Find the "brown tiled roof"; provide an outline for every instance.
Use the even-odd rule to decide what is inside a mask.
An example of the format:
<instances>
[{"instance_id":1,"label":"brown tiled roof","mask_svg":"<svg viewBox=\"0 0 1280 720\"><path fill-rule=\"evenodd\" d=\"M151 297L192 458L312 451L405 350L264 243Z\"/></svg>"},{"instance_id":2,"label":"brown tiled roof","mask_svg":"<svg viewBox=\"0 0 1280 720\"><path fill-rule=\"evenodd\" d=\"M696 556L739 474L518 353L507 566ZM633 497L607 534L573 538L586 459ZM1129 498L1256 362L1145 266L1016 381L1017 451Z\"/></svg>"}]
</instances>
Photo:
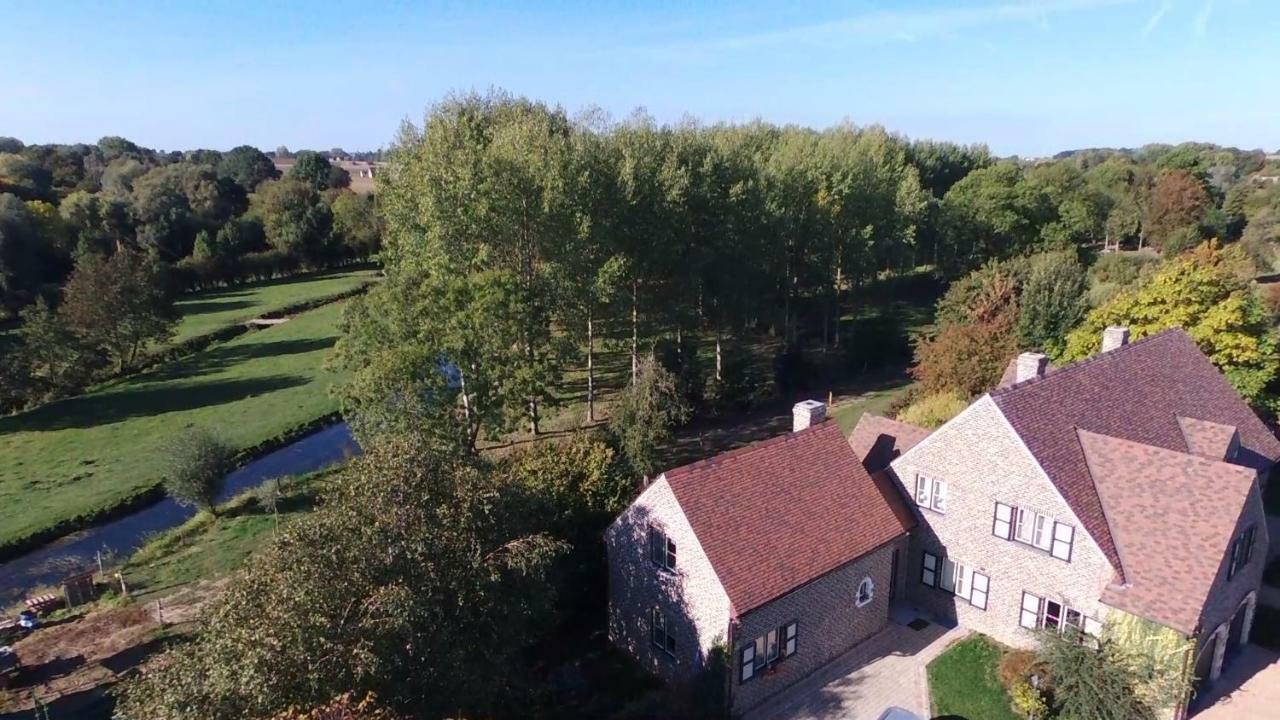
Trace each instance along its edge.
<instances>
[{"instance_id":1,"label":"brown tiled roof","mask_svg":"<svg viewBox=\"0 0 1280 720\"><path fill-rule=\"evenodd\" d=\"M1257 473L1249 468L1080 430L1077 434L1124 567L1124 585L1105 588L1101 598L1104 603L1191 635L1198 630L1201 612L1228 549Z\"/></svg>"},{"instance_id":2,"label":"brown tiled roof","mask_svg":"<svg viewBox=\"0 0 1280 720\"><path fill-rule=\"evenodd\" d=\"M895 510L885 482L873 482L834 421L828 420L805 430L776 437L666 472L666 479L738 614L746 613L865 554L908 531L914 522L908 512L906 523Z\"/></svg>"},{"instance_id":3,"label":"brown tiled roof","mask_svg":"<svg viewBox=\"0 0 1280 720\"><path fill-rule=\"evenodd\" d=\"M1076 432L1076 428L1183 453L1189 450L1177 417L1192 417L1238 428L1241 446L1234 463L1264 469L1280 457L1280 443L1184 331L1175 328L1131 343L1126 346L1059 369L1050 375L991 392L991 397L1117 570L1123 570L1112 534L1091 477Z\"/></svg>"},{"instance_id":4,"label":"brown tiled roof","mask_svg":"<svg viewBox=\"0 0 1280 720\"><path fill-rule=\"evenodd\" d=\"M1192 454L1214 460L1225 460L1234 442L1237 434L1236 427L1200 420L1193 418L1177 417L1188 451Z\"/></svg>"},{"instance_id":5,"label":"brown tiled roof","mask_svg":"<svg viewBox=\"0 0 1280 720\"><path fill-rule=\"evenodd\" d=\"M917 444L931 434L930 430L869 413L864 413L849 436L849 442L868 471L873 473L886 469L891 461Z\"/></svg>"}]
</instances>

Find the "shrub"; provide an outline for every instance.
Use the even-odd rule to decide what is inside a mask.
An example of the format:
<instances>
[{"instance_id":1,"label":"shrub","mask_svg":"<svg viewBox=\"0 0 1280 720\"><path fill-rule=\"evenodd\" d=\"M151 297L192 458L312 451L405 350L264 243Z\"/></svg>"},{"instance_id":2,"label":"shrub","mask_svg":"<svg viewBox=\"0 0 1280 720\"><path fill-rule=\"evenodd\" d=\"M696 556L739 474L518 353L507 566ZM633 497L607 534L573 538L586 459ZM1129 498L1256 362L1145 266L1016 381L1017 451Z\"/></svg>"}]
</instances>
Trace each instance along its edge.
<instances>
[{"instance_id":1,"label":"shrub","mask_svg":"<svg viewBox=\"0 0 1280 720\"><path fill-rule=\"evenodd\" d=\"M636 380L622 392L609 424L610 431L633 471L639 475L647 475L655 470L658 447L671 437L673 428L687 421L691 411L679 391L676 378L649 356L641 361Z\"/></svg>"},{"instance_id":2,"label":"shrub","mask_svg":"<svg viewBox=\"0 0 1280 720\"><path fill-rule=\"evenodd\" d=\"M1045 717L1048 712L1048 705L1040 691L1027 682L1019 681L1009 688L1014 710L1025 717L1036 719Z\"/></svg>"},{"instance_id":3,"label":"shrub","mask_svg":"<svg viewBox=\"0 0 1280 720\"><path fill-rule=\"evenodd\" d=\"M232 466L233 450L213 433L204 428L191 428L170 441L166 449L168 457L168 468L164 482L166 492L180 504L199 508L212 512L225 475Z\"/></svg>"},{"instance_id":4,"label":"shrub","mask_svg":"<svg viewBox=\"0 0 1280 720\"><path fill-rule=\"evenodd\" d=\"M1011 691L1016 684L1027 682L1032 672L1037 669L1039 663L1035 652L1021 649L1009 649L1001 658L997 673L1002 684Z\"/></svg>"},{"instance_id":5,"label":"shrub","mask_svg":"<svg viewBox=\"0 0 1280 720\"><path fill-rule=\"evenodd\" d=\"M968 404L964 397L954 392L942 392L923 397L900 411L896 416L899 421L930 429L937 428L964 410Z\"/></svg>"},{"instance_id":6,"label":"shrub","mask_svg":"<svg viewBox=\"0 0 1280 720\"><path fill-rule=\"evenodd\" d=\"M951 392L967 397L986 391L997 384L1009 359L1018 352L1017 339L1008 316L985 322L980 321L948 326L934 337L920 341L916 349L916 364L911 371L927 394Z\"/></svg>"}]
</instances>

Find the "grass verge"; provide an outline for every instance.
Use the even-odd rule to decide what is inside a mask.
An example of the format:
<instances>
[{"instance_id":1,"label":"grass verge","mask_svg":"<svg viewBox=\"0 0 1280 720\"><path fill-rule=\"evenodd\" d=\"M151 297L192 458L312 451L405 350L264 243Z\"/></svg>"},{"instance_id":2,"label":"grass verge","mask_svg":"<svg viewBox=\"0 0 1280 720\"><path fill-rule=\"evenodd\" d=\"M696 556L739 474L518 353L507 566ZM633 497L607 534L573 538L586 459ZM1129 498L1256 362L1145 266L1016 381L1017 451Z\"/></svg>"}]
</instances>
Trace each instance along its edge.
<instances>
[{"instance_id":1,"label":"grass verge","mask_svg":"<svg viewBox=\"0 0 1280 720\"><path fill-rule=\"evenodd\" d=\"M237 449L254 447L311 420L336 411L338 405L327 389L339 377L322 365L337 336L337 323L345 303L337 303L303 314L279 326L249 334L150 372L105 385L87 394L46 405L33 411L0 419L0 513L0 552L34 534L90 516L149 491L161 480L164 463L162 447L175 432L195 425L211 428Z\"/></svg>"},{"instance_id":2,"label":"grass verge","mask_svg":"<svg viewBox=\"0 0 1280 720\"><path fill-rule=\"evenodd\" d=\"M933 714L987 720L1021 720L1011 709L1011 699L997 678L996 670L1003 652L1001 647L985 636L973 635L952 645L928 665L927 672Z\"/></svg>"}]
</instances>

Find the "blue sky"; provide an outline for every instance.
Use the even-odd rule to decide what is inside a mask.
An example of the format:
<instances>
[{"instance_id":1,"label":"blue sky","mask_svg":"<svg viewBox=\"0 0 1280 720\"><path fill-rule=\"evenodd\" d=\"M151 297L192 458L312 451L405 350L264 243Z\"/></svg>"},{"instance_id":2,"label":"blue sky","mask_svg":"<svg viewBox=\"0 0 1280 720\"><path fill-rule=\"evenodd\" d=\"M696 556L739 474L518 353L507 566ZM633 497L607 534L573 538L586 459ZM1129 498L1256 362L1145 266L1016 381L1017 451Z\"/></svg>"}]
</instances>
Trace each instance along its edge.
<instances>
[{"instance_id":1,"label":"blue sky","mask_svg":"<svg viewBox=\"0 0 1280 720\"><path fill-rule=\"evenodd\" d=\"M92 141L111 133L164 149L235 146L368 149L388 144L402 119L419 120L428 105L451 91L500 87L576 110L596 104L618 118L641 106L660 120L673 121L687 113L706 122L754 119L823 127L846 120L862 125L877 123L913 137L988 143L997 154L1043 155L1069 148L1201 140L1275 151L1280 147L1280 0L992 0L657 3L564 0L545 3L309 2L180 0L126 3L0 0L0 17L8 39L0 48L0 133L32 142Z\"/></svg>"}]
</instances>

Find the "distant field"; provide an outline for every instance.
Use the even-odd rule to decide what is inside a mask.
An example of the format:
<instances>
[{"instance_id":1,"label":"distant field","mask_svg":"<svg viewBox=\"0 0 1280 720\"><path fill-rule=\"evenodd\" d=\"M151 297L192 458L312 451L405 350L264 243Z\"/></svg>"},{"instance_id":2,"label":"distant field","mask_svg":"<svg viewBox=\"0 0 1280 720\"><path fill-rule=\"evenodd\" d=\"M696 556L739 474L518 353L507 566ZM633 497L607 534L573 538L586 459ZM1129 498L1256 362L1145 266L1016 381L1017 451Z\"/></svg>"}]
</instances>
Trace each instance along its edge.
<instances>
[{"instance_id":1,"label":"distant field","mask_svg":"<svg viewBox=\"0 0 1280 720\"><path fill-rule=\"evenodd\" d=\"M248 448L338 409L327 390L338 376L321 367L338 334L337 323L345 303L339 302L305 313L282 325L251 333L168 365L23 414L0 419L0 545L112 505L160 481L164 461L160 451L167 439L186 427L211 427L236 448Z\"/></svg>"},{"instance_id":2,"label":"distant field","mask_svg":"<svg viewBox=\"0 0 1280 720\"><path fill-rule=\"evenodd\" d=\"M334 272L295 278L287 278L193 294L177 302L177 307L182 316L174 342L181 341L251 319L287 306L341 293L377 278L377 270L363 270Z\"/></svg>"}]
</instances>

